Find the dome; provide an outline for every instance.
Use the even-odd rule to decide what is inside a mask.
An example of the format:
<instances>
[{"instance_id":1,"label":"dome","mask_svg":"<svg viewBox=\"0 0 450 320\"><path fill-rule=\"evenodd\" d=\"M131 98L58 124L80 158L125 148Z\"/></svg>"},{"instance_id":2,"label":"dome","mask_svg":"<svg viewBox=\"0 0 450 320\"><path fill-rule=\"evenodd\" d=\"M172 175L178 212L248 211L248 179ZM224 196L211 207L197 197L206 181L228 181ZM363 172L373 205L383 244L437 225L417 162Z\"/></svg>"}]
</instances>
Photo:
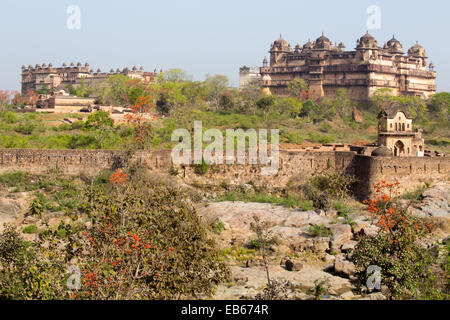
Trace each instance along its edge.
<instances>
[{"instance_id":1,"label":"dome","mask_svg":"<svg viewBox=\"0 0 450 320\"><path fill-rule=\"evenodd\" d=\"M382 146L372 151L371 156L378 157L389 157L393 156L393 155L392 151L385 146Z\"/></svg>"},{"instance_id":2,"label":"dome","mask_svg":"<svg viewBox=\"0 0 450 320\"><path fill-rule=\"evenodd\" d=\"M276 39L272 45L272 50L289 51L291 50L290 45L287 41L282 38L281 33L280 36L277 40Z\"/></svg>"},{"instance_id":3,"label":"dome","mask_svg":"<svg viewBox=\"0 0 450 320\"><path fill-rule=\"evenodd\" d=\"M302 49L302 48L298 43L295 47L294 51L296 52L294 53L300 53Z\"/></svg>"},{"instance_id":4,"label":"dome","mask_svg":"<svg viewBox=\"0 0 450 320\"><path fill-rule=\"evenodd\" d=\"M313 49L313 42L312 44L309 38L308 41L308 42L303 45L303 49L306 50Z\"/></svg>"},{"instance_id":5,"label":"dome","mask_svg":"<svg viewBox=\"0 0 450 320\"><path fill-rule=\"evenodd\" d=\"M408 55L416 57L426 57L426 52L424 48L416 42L416 44L408 50Z\"/></svg>"},{"instance_id":6,"label":"dome","mask_svg":"<svg viewBox=\"0 0 450 320\"><path fill-rule=\"evenodd\" d=\"M400 42L396 39L395 40L395 36L392 36L394 37L385 44L383 49L390 53L395 54L403 54L403 48Z\"/></svg>"},{"instance_id":7,"label":"dome","mask_svg":"<svg viewBox=\"0 0 450 320\"><path fill-rule=\"evenodd\" d=\"M376 39L371 35L370 35L367 30L366 34L361 37L357 42L357 49L365 49L363 48L371 49L376 48L376 49L380 48L378 44Z\"/></svg>"},{"instance_id":8,"label":"dome","mask_svg":"<svg viewBox=\"0 0 450 320\"><path fill-rule=\"evenodd\" d=\"M325 37L323 33L322 34L319 38L318 37L314 43L314 49L330 49L332 45L331 41L326 37Z\"/></svg>"}]
</instances>

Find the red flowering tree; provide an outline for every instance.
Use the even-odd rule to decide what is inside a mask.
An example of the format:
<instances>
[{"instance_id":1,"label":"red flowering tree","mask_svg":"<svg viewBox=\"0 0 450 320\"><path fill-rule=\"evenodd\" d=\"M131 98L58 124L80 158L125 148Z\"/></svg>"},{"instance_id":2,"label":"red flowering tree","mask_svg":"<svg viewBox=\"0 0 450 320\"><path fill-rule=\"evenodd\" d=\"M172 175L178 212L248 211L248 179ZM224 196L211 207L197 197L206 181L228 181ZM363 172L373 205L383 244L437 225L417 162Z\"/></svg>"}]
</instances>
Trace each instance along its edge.
<instances>
[{"instance_id":1,"label":"red flowering tree","mask_svg":"<svg viewBox=\"0 0 450 320\"><path fill-rule=\"evenodd\" d=\"M384 180L374 186L374 196L363 202L367 205L367 209L374 219L375 224L380 228L376 237L360 236L358 244L353 255L353 259L359 270L360 279L365 281L367 277L366 270L371 265L375 265L381 268L382 283L388 287L391 298L413 297L417 294L417 290L427 276L427 270L432 261L421 242L431 231L433 225L410 214L405 206L402 206L396 198L398 188L400 184L396 179L391 184Z\"/></svg>"},{"instance_id":2,"label":"red flowering tree","mask_svg":"<svg viewBox=\"0 0 450 320\"><path fill-rule=\"evenodd\" d=\"M152 112L155 107L154 101L154 97L149 95L142 95L137 98L135 103L132 107L132 113L125 116L129 124L133 126L134 130L134 142L138 149L149 149L151 141L153 130L152 120L156 120L156 116Z\"/></svg>"}]
</instances>

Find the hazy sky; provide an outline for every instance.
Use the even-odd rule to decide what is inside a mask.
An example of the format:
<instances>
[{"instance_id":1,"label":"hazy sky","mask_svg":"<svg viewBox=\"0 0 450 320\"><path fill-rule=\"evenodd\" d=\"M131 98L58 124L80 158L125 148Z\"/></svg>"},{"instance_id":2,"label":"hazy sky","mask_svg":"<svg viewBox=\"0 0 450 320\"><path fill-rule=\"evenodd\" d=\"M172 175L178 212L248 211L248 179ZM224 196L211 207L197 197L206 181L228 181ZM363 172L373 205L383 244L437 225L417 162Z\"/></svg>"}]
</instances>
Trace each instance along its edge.
<instances>
[{"instance_id":1,"label":"hazy sky","mask_svg":"<svg viewBox=\"0 0 450 320\"><path fill-rule=\"evenodd\" d=\"M207 73L227 75L235 86L238 81L238 70L241 65L260 66L264 57L268 55L269 46L280 34L294 46L298 43L302 45L310 38L314 41L322 32L333 41L343 41L348 49L354 50L357 39L365 33L368 16L366 9L374 4L381 8L381 30L370 30L381 46L394 35L402 42L405 52L417 41L424 46L438 73L438 91L450 91L450 35L449 1L438 0L390 0L386 1L376 0L324 0L320 1L302 0L228 0L224 1L210 0L121 1L107 0L1 0L0 27L2 42L0 53L0 89L20 89L20 74L22 65L32 65L52 62L54 66L60 66L64 62L89 62L93 69L100 68L104 71L123 67L142 66L149 71L156 69L182 68L197 80L202 80ZM78 5L81 10L81 29L69 30L67 26L69 15L66 11L70 5Z\"/></svg>"}]
</instances>

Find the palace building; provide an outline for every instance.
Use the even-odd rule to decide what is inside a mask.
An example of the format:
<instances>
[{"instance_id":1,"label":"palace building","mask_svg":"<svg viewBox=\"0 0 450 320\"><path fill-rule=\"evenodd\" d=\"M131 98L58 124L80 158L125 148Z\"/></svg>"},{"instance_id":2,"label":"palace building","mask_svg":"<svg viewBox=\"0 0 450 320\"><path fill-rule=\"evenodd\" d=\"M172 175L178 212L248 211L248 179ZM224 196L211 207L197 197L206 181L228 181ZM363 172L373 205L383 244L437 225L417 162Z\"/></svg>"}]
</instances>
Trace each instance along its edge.
<instances>
[{"instance_id":1,"label":"palace building","mask_svg":"<svg viewBox=\"0 0 450 320\"><path fill-rule=\"evenodd\" d=\"M144 71L143 67L138 68L134 67L131 69L125 68L122 70L119 69L115 70L111 69L110 72L103 72L99 69L95 72L90 67L88 63L82 65L79 61L76 66L73 62L69 66L65 63L60 67L53 67L52 63L33 66L26 67L22 65L22 79L21 84L22 90L22 94L26 94L30 91L35 91L44 88L59 90L66 90L67 85L77 86L83 80L91 82L102 82L112 75L121 74L129 77L133 79L139 79L146 83L152 82L157 74L156 68L154 72L148 72Z\"/></svg>"},{"instance_id":2,"label":"palace building","mask_svg":"<svg viewBox=\"0 0 450 320\"><path fill-rule=\"evenodd\" d=\"M303 78L309 85L310 98L317 99L324 97L332 97L338 88L346 88L350 99L357 101L367 101L376 90L382 88L391 88L394 95L413 95L426 98L436 92L435 78L436 79L433 63L427 64L427 54L424 48L416 42L405 54L401 43L394 37L381 47L372 35L367 33L357 40L355 51L346 51L344 43L334 44L323 34L313 42L309 41L302 46L296 45L293 50L290 44L280 36L270 47L270 65L266 57L260 70L261 78L260 82L265 92L269 94L287 95L286 87L288 82L296 78Z\"/></svg>"}]
</instances>

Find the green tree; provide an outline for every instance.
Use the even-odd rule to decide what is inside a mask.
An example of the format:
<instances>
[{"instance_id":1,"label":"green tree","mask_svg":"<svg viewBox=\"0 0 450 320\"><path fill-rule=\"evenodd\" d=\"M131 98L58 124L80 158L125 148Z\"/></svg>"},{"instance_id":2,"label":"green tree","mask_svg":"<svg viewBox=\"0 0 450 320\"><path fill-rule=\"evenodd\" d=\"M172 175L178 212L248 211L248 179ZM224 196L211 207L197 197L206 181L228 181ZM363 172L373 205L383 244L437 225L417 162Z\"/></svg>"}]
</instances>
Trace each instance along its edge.
<instances>
[{"instance_id":1,"label":"green tree","mask_svg":"<svg viewBox=\"0 0 450 320\"><path fill-rule=\"evenodd\" d=\"M259 99L256 103L257 108L263 112L266 116L268 113L275 103L277 99L276 96L272 95L268 95Z\"/></svg>"},{"instance_id":2,"label":"green tree","mask_svg":"<svg viewBox=\"0 0 450 320\"><path fill-rule=\"evenodd\" d=\"M393 96L393 90L389 88L378 88L373 94L370 99L371 103L373 107L377 112L384 108L386 108L392 100L391 99Z\"/></svg>"},{"instance_id":3,"label":"green tree","mask_svg":"<svg viewBox=\"0 0 450 320\"><path fill-rule=\"evenodd\" d=\"M431 99L431 101L429 107L429 111L433 113L433 116L441 121L445 122L450 121L450 93L448 92L442 92L434 95Z\"/></svg>"},{"instance_id":4,"label":"green tree","mask_svg":"<svg viewBox=\"0 0 450 320\"><path fill-rule=\"evenodd\" d=\"M392 97L391 100L397 102L406 107L409 112L410 112L411 116L417 120L426 120L428 117L428 108L426 102L419 97L417 96L400 96L398 97Z\"/></svg>"},{"instance_id":5,"label":"green tree","mask_svg":"<svg viewBox=\"0 0 450 320\"><path fill-rule=\"evenodd\" d=\"M206 79L204 84L207 97L207 100L213 103L213 104L216 108L219 106L219 102L220 96L223 92L227 90L229 86L229 80L226 76L222 75L216 75L212 76L208 74L207 76L206 74Z\"/></svg>"},{"instance_id":6,"label":"green tree","mask_svg":"<svg viewBox=\"0 0 450 320\"><path fill-rule=\"evenodd\" d=\"M303 79L299 78L296 78L287 83L287 90L289 94L293 97L299 98L302 92L304 91L308 91L308 89L309 87L307 82Z\"/></svg>"},{"instance_id":7,"label":"green tree","mask_svg":"<svg viewBox=\"0 0 450 320\"><path fill-rule=\"evenodd\" d=\"M124 75L119 74L117 75L113 75L109 77L106 83L106 89L104 93L104 97L103 101L109 104L125 106L129 104L128 97L128 89L126 83L130 79Z\"/></svg>"},{"instance_id":8,"label":"green tree","mask_svg":"<svg viewBox=\"0 0 450 320\"><path fill-rule=\"evenodd\" d=\"M95 141L88 138L92 137L86 137L83 141L89 142L89 146L93 143L98 141L101 149L103 149L106 138L107 140L111 136L114 125L114 120L110 117L109 113L101 110L100 110L88 116L85 124L86 128L94 132L95 136ZM75 144L75 145L80 144L79 138Z\"/></svg>"},{"instance_id":9,"label":"green tree","mask_svg":"<svg viewBox=\"0 0 450 320\"><path fill-rule=\"evenodd\" d=\"M178 68L174 68L167 71L163 74L166 81L175 82L179 82L192 81L192 76L188 75L184 70Z\"/></svg>"},{"instance_id":10,"label":"green tree","mask_svg":"<svg viewBox=\"0 0 450 320\"><path fill-rule=\"evenodd\" d=\"M114 121L109 115L109 113L101 110L89 115L86 121L86 128L99 129L112 128L114 125Z\"/></svg>"},{"instance_id":11,"label":"green tree","mask_svg":"<svg viewBox=\"0 0 450 320\"><path fill-rule=\"evenodd\" d=\"M273 109L282 114L288 115L290 117L297 118L300 114L303 106L302 103L298 99L290 97L291 98L283 98L276 101Z\"/></svg>"}]
</instances>

